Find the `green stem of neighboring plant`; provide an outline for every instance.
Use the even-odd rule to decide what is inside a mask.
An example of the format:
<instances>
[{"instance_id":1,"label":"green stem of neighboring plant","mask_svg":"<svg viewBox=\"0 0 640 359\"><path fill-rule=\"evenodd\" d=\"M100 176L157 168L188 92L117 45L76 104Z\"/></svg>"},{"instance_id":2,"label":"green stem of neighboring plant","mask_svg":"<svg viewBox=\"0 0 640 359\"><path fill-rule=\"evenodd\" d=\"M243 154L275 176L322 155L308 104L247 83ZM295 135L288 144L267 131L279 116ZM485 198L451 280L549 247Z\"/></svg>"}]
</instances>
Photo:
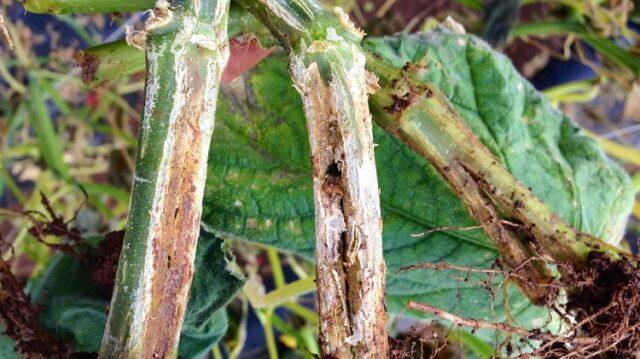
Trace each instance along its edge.
<instances>
[{"instance_id":1,"label":"green stem of neighboring plant","mask_svg":"<svg viewBox=\"0 0 640 359\"><path fill-rule=\"evenodd\" d=\"M265 340L267 347L270 359L278 359L278 352L277 345L274 332L273 327L272 319L274 315L274 309L272 308L257 310L256 314L263 327L264 332L265 336Z\"/></svg>"},{"instance_id":2,"label":"green stem of neighboring plant","mask_svg":"<svg viewBox=\"0 0 640 359\"><path fill-rule=\"evenodd\" d=\"M143 71L146 66L144 51L128 44L125 40L119 40L82 50L77 52L75 58L78 65L82 67L84 83L90 86L95 86ZM268 30L256 18L237 7L232 5L229 12L228 31L228 38L233 38L247 34L252 38L258 38L262 47L268 47L274 44L274 40L269 34Z\"/></svg>"},{"instance_id":3,"label":"green stem of neighboring plant","mask_svg":"<svg viewBox=\"0 0 640 359\"><path fill-rule=\"evenodd\" d=\"M279 255L277 250L273 248L268 248L266 251L269 261L271 269L272 276L274 280L275 286L279 289L285 286L286 283Z\"/></svg>"},{"instance_id":4,"label":"green stem of neighboring plant","mask_svg":"<svg viewBox=\"0 0 640 359\"><path fill-rule=\"evenodd\" d=\"M152 8L157 0L23 0L23 6L27 11L37 13L75 14L84 13L118 13L140 11Z\"/></svg>"},{"instance_id":5,"label":"green stem of neighboring plant","mask_svg":"<svg viewBox=\"0 0 640 359\"><path fill-rule=\"evenodd\" d=\"M172 6L161 0L145 23L147 64L146 98L139 136L132 193L126 233L117 272L115 285L100 354L100 358L159 357L176 357L179 337L193 273L193 263L198 236L209 146L214 125L214 117L220 79L229 55L227 36L228 0L193 1Z\"/></svg>"},{"instance_id":6,"label":"green stem of neighboring plant","mask_svg":"<svg viewBox=\"0 0 640 359\"><path fill-rule=\"evenodd\" d=\"M255 283L250 280L245 284L244 291L251 303L256 308L264 308L277 307L300 296L314 291L315 287L315 277L307 277L287 284L280 288L274 290L262 296Z\"/></svg>"},{"instance_id":7,"label":"green stem of neighboring plant","mask_svg":"<svg viewBox=\"0 0 640 359\"><path fill-rule=\"evenodd\" d=\"M514 37L532 36L541 37L556 35L571 34L575 35L616 64L633 72L636 77L640 75L640 63L638 56L618 45L610 39L601 35L589 31L583 24L573 21L559 21L554 21L534 22L519 24L512 29L510 35Z\"/></svg>"},{"instance_id":8,"label":"green stem of neighboring plant","mask_svg":"<svg viewBox=\"0 0 640 359\"><path fill-rule=\"evenodd\" d=\"M29 77L30 86L29 87L29 93L31 97L31 123L35 131L41 153L44 158L45 163L59 176L64 179L70 180L70 171L63 158L63 150L61 144L62 142L56 133L53 123L48 111L40 80L33 72Z\"/></svg>"}]
</instances>

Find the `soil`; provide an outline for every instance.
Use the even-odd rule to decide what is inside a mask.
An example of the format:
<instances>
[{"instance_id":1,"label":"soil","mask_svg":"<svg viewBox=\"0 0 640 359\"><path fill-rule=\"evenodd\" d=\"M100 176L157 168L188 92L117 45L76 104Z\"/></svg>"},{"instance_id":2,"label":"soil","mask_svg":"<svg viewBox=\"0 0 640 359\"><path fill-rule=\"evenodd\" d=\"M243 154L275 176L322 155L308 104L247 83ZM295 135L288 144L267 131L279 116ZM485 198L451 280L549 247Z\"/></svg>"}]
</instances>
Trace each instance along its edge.
<instances>
[{"instance_id":1,"label":"soil","mask_svg":"<svg viewBox=\"0 0 640 359\"><path fill-rule=\"evenodd\" d=\"M584 356L594 355L603 358L636 358L640 348L640 275L637 258L626 257L616 261L610 259L602 253L594 251L590 253L584 270L576 274L567 276L570 282L577 283L591 283L570 293L566 307L567 311L574 316L578 323L585 322L578 330L578 335L597 339L597 343L571 349L571 353L577 350ZM558 355L562 356L560 347Z\"/></svg>"}]
</instances>

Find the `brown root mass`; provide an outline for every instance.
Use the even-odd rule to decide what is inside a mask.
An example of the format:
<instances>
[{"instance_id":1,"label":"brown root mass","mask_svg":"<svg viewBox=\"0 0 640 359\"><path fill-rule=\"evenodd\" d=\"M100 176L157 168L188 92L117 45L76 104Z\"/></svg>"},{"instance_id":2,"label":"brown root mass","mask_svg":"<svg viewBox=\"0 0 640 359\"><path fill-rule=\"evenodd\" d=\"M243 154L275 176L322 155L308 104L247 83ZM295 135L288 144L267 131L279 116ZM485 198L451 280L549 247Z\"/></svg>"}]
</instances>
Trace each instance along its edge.
<instances>
[{"instance_id":1,"label":"brown root mass","mask_svg":"<svg viewBox=\"0 0 640 359\"><path fill-rule=\"evenodd\" d=\"M604 254L593 250L589 255L584 269L576 273L566 275L567 286L573 283L589 283L569 292L568 301L565 308L567 312L575 318L575 335L580 337L593 338L593 343L585 344L579 346L569 347L560 343L553 343L545 354L545 358L558 358L571 353L580 357L621 358L636 358L640 350L640 275L636 258L622 258L614 262Z\"/></svg>"}]
</instances>

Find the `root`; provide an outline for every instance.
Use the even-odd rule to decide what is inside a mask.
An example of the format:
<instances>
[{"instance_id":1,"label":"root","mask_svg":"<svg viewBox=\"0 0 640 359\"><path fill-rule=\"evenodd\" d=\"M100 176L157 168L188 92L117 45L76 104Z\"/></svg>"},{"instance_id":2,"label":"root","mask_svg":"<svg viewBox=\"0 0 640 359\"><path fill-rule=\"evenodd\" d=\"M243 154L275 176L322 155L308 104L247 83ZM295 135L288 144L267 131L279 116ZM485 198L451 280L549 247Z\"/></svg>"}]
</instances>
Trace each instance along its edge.
<instances>
[{"instance_id":1,"label":"root","mask_svg":"<svg viewBox=\"0 0 640 359\"><path fill-rule=\"evenodd\" d=\"M565 358L636 358L640 350L640 275L637 258L627 257L614 261L602 253L594 251L590 253L586 264L581 271L567 265L559 265L564 276L549 284L566 291L568 299L566 304L548 303L547 306L557 312L568 326L562 333L556 334L540 329L529 330L501 323L494 323L461 317L426 304L411 301L407 303L408 308L432 314L449 321L458 326L475 329L489 329L520 337L520 342L512 343L510 338L503 343L505 348L517 348L508 354L518 353L509 357L554 359ZM418 269L453 270L469 273L483 273L489 275L501 275L506 278L517 276L516 270L506 271L495 269L481 269L456 266L441 262L412 265L400 270ZM535 349L525 353L516 349L524 344Z\"/></svg>"},{"instance_id":2,"label":"root","mask_svg":"<svg viewBox=\"0 0 640 359\"><path fill-rule=\"evenodd\" d=\"M441 359L462 358L460 345L451 342L447 340L449 333L447 329L439 325L426 325L416 328L412 328L409 333L402 334L395 339L389 337L389 350L388 359L409 359L418 358Z\"/></svg>"}]
</instances>

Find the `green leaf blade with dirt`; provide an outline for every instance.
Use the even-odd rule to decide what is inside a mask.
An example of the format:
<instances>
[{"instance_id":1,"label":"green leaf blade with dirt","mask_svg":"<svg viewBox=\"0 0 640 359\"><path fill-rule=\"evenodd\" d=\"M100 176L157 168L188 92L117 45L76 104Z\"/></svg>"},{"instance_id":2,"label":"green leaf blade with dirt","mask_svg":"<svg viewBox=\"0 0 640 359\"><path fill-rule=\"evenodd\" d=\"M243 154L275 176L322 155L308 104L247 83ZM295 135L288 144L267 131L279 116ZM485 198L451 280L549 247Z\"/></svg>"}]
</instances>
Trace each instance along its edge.
<instances>
[{"instance_id":1,"label":"green leaf blade with dirt","mask_svg":"<svg viewBox=\"0 0 640 359\"><path fill-rule=\"evenodd\" d=\"M429 53L429 68L425 79L447 94L469 125L488 147L502 159L517 178L532 189L549 207L578 229L603 238L619 238L630 208L632 193L628 178L615 164L607 160L597 145L580 134L567 118L555 109L527 83L518 76L508 61L474 38L448 33L436 33L403 39L369 39L368 47L377 47L388 61L400 67L407 61L417 61ZM275 57L264 62L249 75L223 89L220 128L214 136L205 197L203 223L208 229L220 234L258 242L302 255L309 259L313 258L313 208L308 151L301 103L291 86L284 59ZM458 284L451 272L421 271L396 274L399 267L426 261L444 261L472 267L489 267L497 257L497 251L481 230L459 230L435 231L424 236L414 235L440 227L468 227L476 225L455 195L430 165L390 135L376 128L375 140L378 145L376 153L383 211L385 256L389 270L387 288L390 310L401 310L408 299L419 300L469 316L500 319L501 298L496 298L497 318L490 309L491 296L472 279ZM511 312L536 312L522 296L510 292Z\"/></svg>"},{"instance_id":2,"label":"green leaf blade with dirt","mask_svg":"<svg viewBox=\"0 0 640 359\"><path fill-rule=\"evenodd\" d=\"M618 241L632 203L633 193L629 180L622 170L606 158L596 144L582 135L574 125L516 73L509 61L473 37L441 31L427 34L367 40L366 47L397 67L422 61L427 69L421 79L443 92L477 136L508 168L513 175L532 190L551 209L579 230L612 242ZM210 152L203 212L203 228L218 235L272 246L314 260L314 213L308 140L302 103L290 80L285 56L275 53L249 73L222 88L217 121ZM401 312L409 300L424 302L462 316L504 323L507 316L503 303L506 294L510 312L520 326L539 327L547 322L547 310L533 305L512 285L497 286L501 279L494 278L494 294L489 293L480 282L485 276L458 272L428 270L397 272L400 267L423 262L446 262L464 267L489 268L498 257L498 251L481 229L468 229L477 225L455 194L432 165L381 128L373 127L383 213L388 305L391 312Z\"/></svg>"}]
</instances>

